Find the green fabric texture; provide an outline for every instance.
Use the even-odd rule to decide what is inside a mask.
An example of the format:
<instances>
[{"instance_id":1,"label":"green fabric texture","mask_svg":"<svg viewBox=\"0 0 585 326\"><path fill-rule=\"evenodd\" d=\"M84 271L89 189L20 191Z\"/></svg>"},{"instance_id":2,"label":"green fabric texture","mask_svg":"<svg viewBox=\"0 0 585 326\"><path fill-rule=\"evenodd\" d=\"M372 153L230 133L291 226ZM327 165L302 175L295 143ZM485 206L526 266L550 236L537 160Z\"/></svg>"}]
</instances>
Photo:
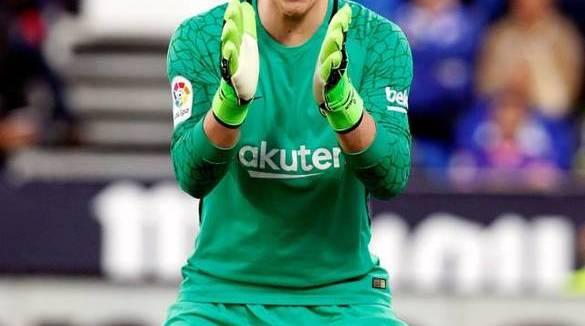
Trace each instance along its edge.
<instances>
[{"instance_id":1,"label":"green fabric texture","mask_svg":"<svg viewBox=\"0 0 585 326\"><path fill-rule=\"evenodd\" d=\"M172 161L179 184L184 191L197 197L201 197L216 185L226 172L232 159L235 154L235 148L228 149L224 149L217 147L211 143L205 134L203 126L202 118L199 122L193 121L188 121L179 126L177 130L186 130L177 137L173 137L172 148L180 149L171 151ZM189 160L184 160L185 157L189 157Z\"/></svg>"},{"instance_id":2,"label":"green fabric texture","mask_svg":"<svg viewBox=\"0 0 585 326\"><path fill-rule=\"evenodd\" d=\"M390 198L398 194L406 185L410 168L410 134L405 100L412 80L412 58L406 38L397 26L358 4L349 2L353 15L351 27L347 34L348 76L377 125L377 135L373 145L362 153L348 155L341 150L335 133L320 113L313 94L313 80L315 68L333 7L331 0L327 17L313 37L298 47L285 47L272 38L257 19L258 44L260 53L260 79L255 99L248 108L248 115L241 127L241 138L233 149L221 149L212 145L203 132L202 119L212 106L214 95L220 84L220 41L225 4L187 20L177 30L170 44L168 59L168 76L170 80L180 75L193 84L193 107L189 118L175 127L171 145L172 160L178 182L185 191L195 197L202 199L200 232L196 240L194 252L183 269L184 278L179 297L179 302L217 302L295 305L390 304L390 289L372 287L373 278L388 279L388 275L368 249L371 234L368 200L370 194L382 198Z\"/></svg>"},{"instance_id":3,"label":"green fabric texture","mask_svg":"<svg viewBox=\"0 0 585 326\"><path fill-rule=\"evenodd\" d=\"M253 305L208 304L202 303L177 303L169 309L168 318L163 326L237 326L293 326L304 325L317 326L321 325L342 326L408 326L397 318L390 307L381 305L323 306L275 306Z\"/></svg>"}]
</instances>

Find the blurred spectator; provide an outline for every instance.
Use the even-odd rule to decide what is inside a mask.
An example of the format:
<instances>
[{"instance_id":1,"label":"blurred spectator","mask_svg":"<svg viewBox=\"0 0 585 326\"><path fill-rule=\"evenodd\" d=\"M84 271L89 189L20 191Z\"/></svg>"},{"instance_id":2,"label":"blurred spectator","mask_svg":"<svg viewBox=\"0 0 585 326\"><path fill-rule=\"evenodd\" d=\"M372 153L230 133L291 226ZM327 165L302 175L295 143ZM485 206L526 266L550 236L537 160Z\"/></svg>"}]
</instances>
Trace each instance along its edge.
<instances>
[{"instance_id":1,"label":"blurred spectator","mask_svg":"<svg viewBox=\"0 0 585 326\"><path fill-rule=\"evenodd\" d=\"M9 14L9 18L12 26L10 30L14 38L32 48L41 48L49 32L50 24L63 13L78 14L80 7L79 0L4 0L0 5L0 10Z\"/></svg>"},{"instance_id":2,"label":"blurred spectator","mask_svg":"<svg viewBox=\"0 0 585 326\"><path fill-rule=\"evenodd\" d=\"M473 89L474 60L479 39L485 19L480 12L464 5L458 0L414 0L399 7L393 15L395 22L404 29L412 47L415 73L411 92L409 115L415 140L415 164L440 168L446 166L453 142L453 132L459 113L469 106Z\"/></svg>"},{"instance_id":3,"label":"blurred spectator","mask_svg":"<svg viewBox=\"0 0 585 326\"><path fill-rule=\"evenodd\" d=\"M11 114L12 108L21 107L23 100L17 88L12 83L12 74L14 74L14 68L11 69L14 60L17 56L10 47L9 42L9 32L8 15L4 12L0 11L0 73L0 104L0 170L8 152L15 150L28 145L34 142L37 133L36 126L27 119Z\"/></svg>"},{"instance_id":4,"label":"blurred spectator","mask_svg":"<svg viewBox=\"0 0 585 326\"><path fill-rule=\"evenodd\" d=\"M382 1L378 0L358 0L358 2L362 4L368 8L385 17L391 17L393 12L398 6L407 0L386 0Z\"/></svg>"},{"instance_id":5,"label":"blurred spectator","mask_svg":"<svg viewBox=\"0 0 585 326\"><path fill-rule=\"evenodd\" d=\"M582 14L585 13L585 1L581 0L562 0L560 2L564 13L576 24L579 29L581 33L581 38L585 40L585 15ZM585 83L581 83L580 97L581 103L585 103ZM582 68L582 75L585 75L585 64Z\"/></svg>"},{"instance_id":6,"label":"blurred spectator","mask_svg":"<svg viewBox=\"0 0 585 326\"><path fill-rule=\"evenodd\" d=\"M471 0L467 1L475 5L476 10L482 12L482 15L487 18L487 20L491 22L500 17L504 15L506 7L507 0Z\"/></svg>"},{"instance_id":7,"label":"blurred spectator","mask_svg":"<svg viewBox=\"0 0 585 326\"><path fill-rule=\"evenodd\" d=\"M10 0L0 5L0 169L8 153L39 142L50 144L60 143L70 141L74 134L73 129L74 119L66 106L63 86L61 80L49 66L40 47L45 34L43 24L38 11L37 2L33 1L24 1ZM39 87L50 92L49 98L43 101L48 107L35 107L35 111L30 109L31 105L28 100L32 90ZM38 109L46 109L47 113Z\"/></svg>"},{"instance_id":8,"label":"blurred spectator","mask_svg":"<svg viewBox=\"0 0 585 326\"><path fill-rule=\"evenodd\" d=\"M563 10L576 24L579 28L582 34L585 34L585 17L583 14L585 11L585 1L579 0L561 0L560 3Z\"/></svg>"},{"instance_id":9,"label":"blurred spectator","mask_svg":"<svg viewBox=\"0 0 585 326\"><path fill-rule=\"evenodd\" d=\"M459 132L459 142L461 150L453 159L450 176L456 185L466 187L471 187L479 185L497 189L524 188L528 187L537 190L551 190L558 184L561 169L560 158L564 153L560 153L559 138L529 104L526 96L516 88L506 87L485 106L478 106L461 125Z\"/></svg>"},{"instance_id":10,"label":"blurred spectator","mask_svg":"<svg viewBox=\"0 0 585 326\"><path fill-rule=\"evenodd\" d=\"M485 95L492 95L499 92L512 79L517 79L518 66L526 67L522 77L528 80L528 91L530 103L536 107L548 118L560 118L568 116L580 90L583 62L581 40L575 27L557 11L554 0L511 0L509 14L490 30L483 52L478 77L479 91Z\"/></svg>"},{"instance_id":11,"label":"blurred spectator","mask_svg":"<svg viewBox=\"0 0 585 326\"><path fill-rule=\"evenodd\" d=\"M12 19L15 26L13 31L20 40L32 47L40 47L46 35L46 25L40 10L40 1L34 0L6 0L6 8L12 15Z\"/></svg>"},{"instance_id":12,"label":"blurred spectator","mask_svg":"<svg viewBox=\"0 0 585 326\"><path fill-rule=\"evenodd\" d=\"M580 132L580 147L575 156L575 169L578 176L583 180L585 180L585 121L582 121Z\"/></svg>"},{"instance_id":13,"label":"blurred spectator","mask_svg":"<svg viewBox=\"0 0 585 326\"><path fill-rule=\"evenodd\" d=\"M502 14L505 8L505 0L461 0L462 4L473 7L475 11L480 11L482 16L483 16L490 20ZM394 11L401 5L412 0L356 0L361 4L381 15L388 18L395 17ZM564 0L568 2L573 1L581 1L579 0Z\"/></svg>"}]
</instances>

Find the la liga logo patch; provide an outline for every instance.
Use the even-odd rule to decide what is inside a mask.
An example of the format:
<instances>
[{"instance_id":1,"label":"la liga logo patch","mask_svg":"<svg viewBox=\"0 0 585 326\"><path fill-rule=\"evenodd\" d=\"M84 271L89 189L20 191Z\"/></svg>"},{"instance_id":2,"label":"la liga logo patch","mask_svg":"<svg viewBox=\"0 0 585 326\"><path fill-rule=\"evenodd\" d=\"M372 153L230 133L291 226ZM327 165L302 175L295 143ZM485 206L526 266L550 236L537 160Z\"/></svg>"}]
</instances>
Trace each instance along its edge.
<instances>
[{"instance_id":1,"label":"la liga logo patch","mask_svg":"<svg viewBox=\"0 0 585 326\"><path fill-rule=\"evenodd\" d=\"M176 76L172 81L171 85L172 89L173 109L173 121L175 127L181 123L187 120L191 117L192 112L193 96L193 90L191 82L185 78L181 76Z\"/></svg>"},{"instance_id":2,"label":"la liga logo patch","mask_svg":"<svg viewBox=\"0 0 585 326\"><path fill-rule=\"evenodd\" d=\"M179 107L183 106L186 102L189 95L190 95L192 91L188 86L187 88L187 83L183 82L176 82L173 87L173 97L175 102L175 106Z\"/></svg>"}]
</instances>

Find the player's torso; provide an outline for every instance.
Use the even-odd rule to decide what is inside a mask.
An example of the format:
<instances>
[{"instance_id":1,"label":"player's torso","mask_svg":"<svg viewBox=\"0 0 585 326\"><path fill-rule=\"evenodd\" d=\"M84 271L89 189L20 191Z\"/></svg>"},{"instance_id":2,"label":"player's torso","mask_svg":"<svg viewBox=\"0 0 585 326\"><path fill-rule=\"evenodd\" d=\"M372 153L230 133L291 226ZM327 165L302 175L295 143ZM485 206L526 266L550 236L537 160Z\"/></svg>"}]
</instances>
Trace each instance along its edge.
<instances>
[{"instance_id":1,"label":"player's torso","mask_svg":"<svg viewBox=\"0 0 585 326\"><path fill-rule=\"evenodd\" d=\"M241 137L236 148L237 156L230 164L227 174L208 196L204 198L201 229L194 258L199 268L220 277L259 284L279 284L287 286L304 286L322 284L353 277L366 272L373 266L367 247L369 232L365 188L345 163L345 159L334 132L320 113L313 94L313 78L320 48L326 32L326 25L320 27L316 34L300 47L287 48L271 38L259 23L258 28L258 43L261 63L259 85L245 122L241 128ZM351 58L349 65L350 76L356 86L360 84L365 55L359 42L349 38L347 47Z\"/></svg>"}]
</instances>

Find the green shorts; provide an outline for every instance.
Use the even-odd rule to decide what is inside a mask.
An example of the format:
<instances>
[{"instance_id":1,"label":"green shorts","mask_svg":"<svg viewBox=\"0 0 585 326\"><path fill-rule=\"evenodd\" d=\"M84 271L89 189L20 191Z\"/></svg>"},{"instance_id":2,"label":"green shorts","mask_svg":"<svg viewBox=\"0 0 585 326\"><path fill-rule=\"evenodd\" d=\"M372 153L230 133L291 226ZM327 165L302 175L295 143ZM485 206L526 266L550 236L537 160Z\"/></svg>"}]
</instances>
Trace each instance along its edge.
<instances>
[{"instance_id":1,"label":"green shorts","mask_svg":"<svg viewBox=\"0 0 585 326\"><path fill-rule=\"evenodd\" d=\"M407 324L396 318L391 307L383 305L342 305L320 306L291 306L257 305L225 304L180 302L170 307L168 318L164 326L263 326L284 326L288 325L301 326L306 325L313 326L323 325L346 326L379 326L383 325L394 326L407 326Z\"/></svg>"}]
</instances>

